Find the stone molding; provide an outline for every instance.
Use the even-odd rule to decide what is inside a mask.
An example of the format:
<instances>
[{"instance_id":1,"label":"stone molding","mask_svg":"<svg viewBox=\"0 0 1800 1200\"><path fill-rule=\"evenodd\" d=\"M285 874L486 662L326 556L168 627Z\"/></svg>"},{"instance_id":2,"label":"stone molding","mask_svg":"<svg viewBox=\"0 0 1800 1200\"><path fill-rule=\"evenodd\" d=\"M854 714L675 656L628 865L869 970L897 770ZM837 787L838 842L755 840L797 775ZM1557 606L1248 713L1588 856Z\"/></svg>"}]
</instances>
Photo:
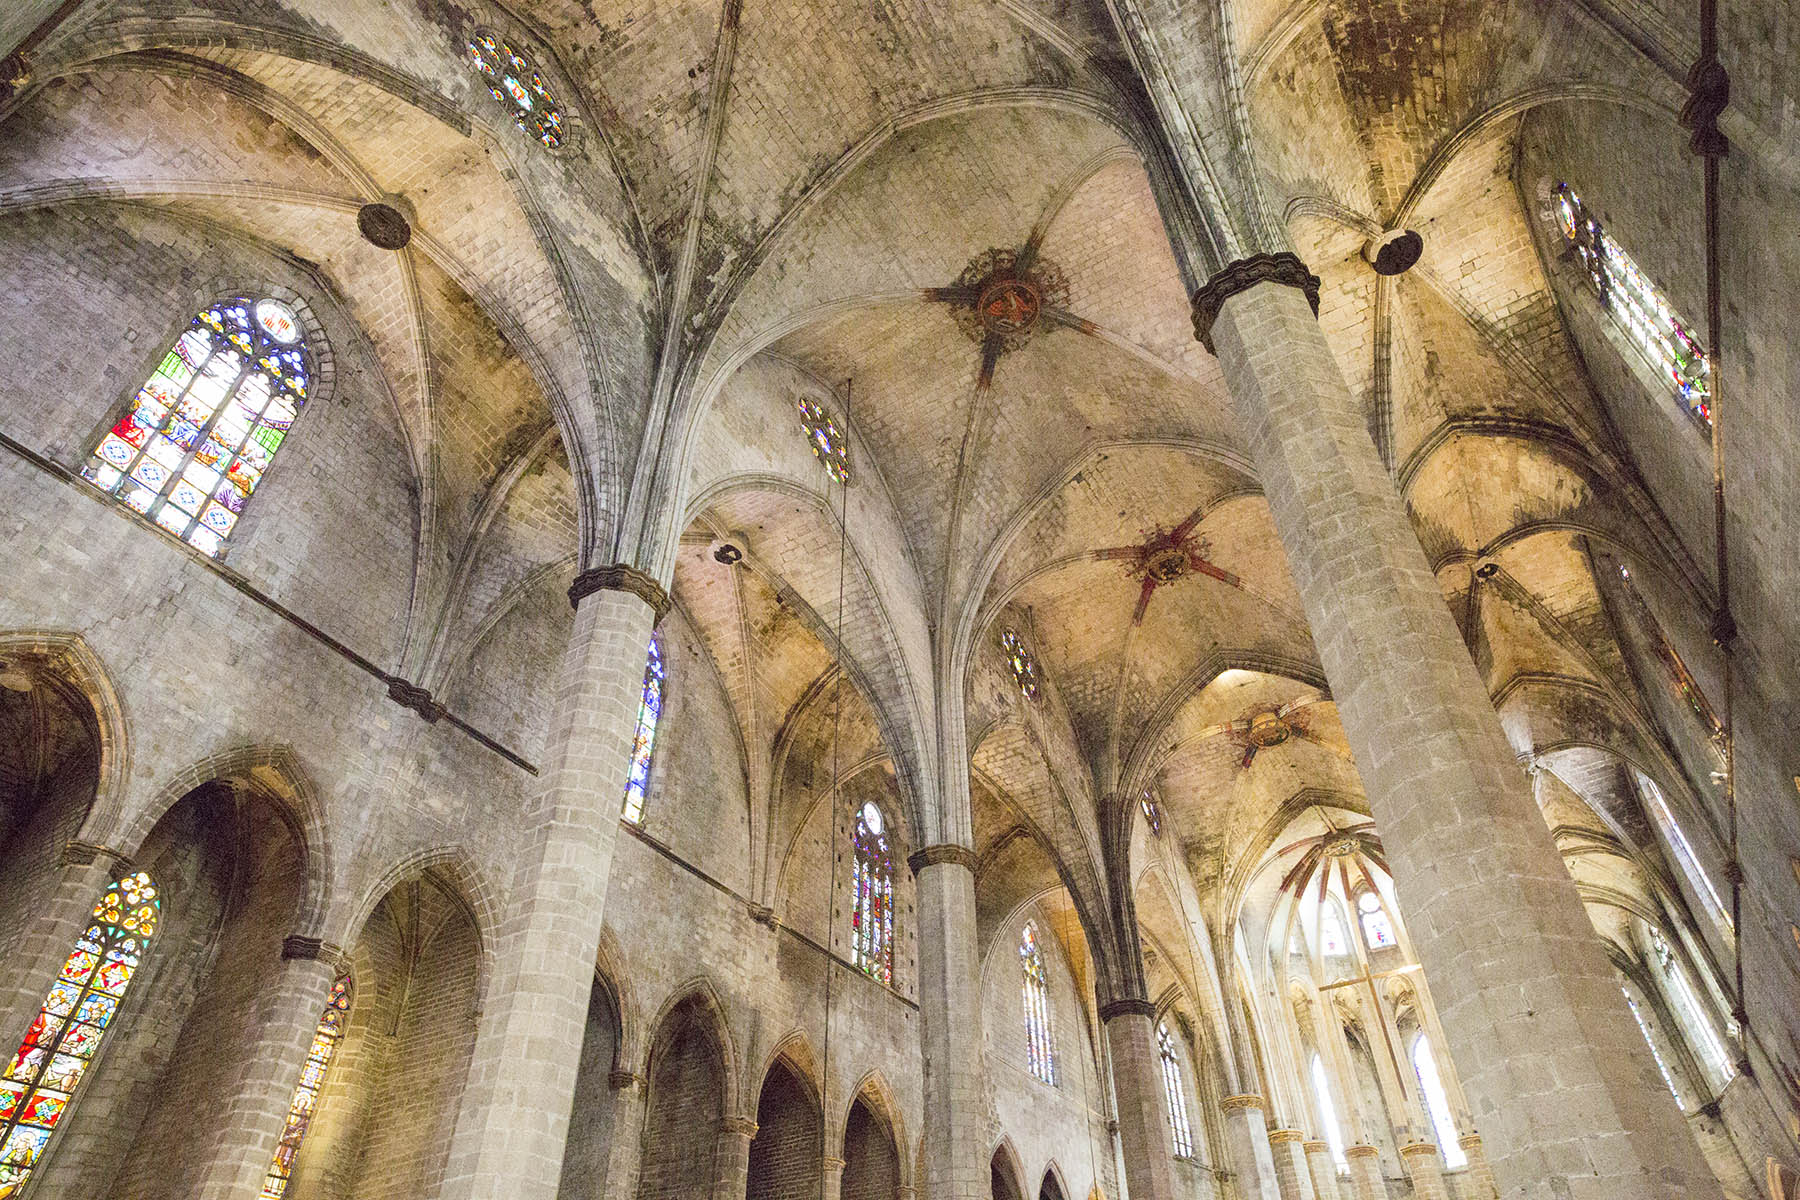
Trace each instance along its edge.
<instances>
[{"instance_id":1,"label":"stone molding","mask_svg":"<svg viewBox=\"0 0 1800 1200\"><path fill-rule=\"evenodd\" d=\"M1330 1142L1309 1140L1302 1143L1303 1151L1309 1155L1325 1153L1330 1151Z\"/></svg>"},{"instance_id":2,"label":"stone molding","mask_svg":"<svg viewBox=\"0 0 1800 1200\"><path fill-rule=\"evenodd\" d=\"M1262 1095L1246 1093L1226 1096L1220 1102L1221 1109L1228 1114L1239 1111L1252 1110L1262 1110L1266 1104Z\"/></svg>"},{"instance_id":3,"label":"stone molding","mask_svg":"<svg viewBox=\"0 0 1800 1200\"><path fill-rule=\"evenodd\" d=\"M842 1172L847 1164L845 1159L831 1156L826 1156L821 1159L822 1169L826 1172Z\"/></svg>"},{"instance_id":4,"label":"stone molding","mask_svg":"<svg viewBox=\"0 0 1800 1200\"><path fill-rule=\"evenodd\" d=\"M1305 294L1316 318L1320 304L1320 279L1310 271L1298 256L1289 251L1275 254L1257 254L1231 263L1208 279L1192 296L1191 307L1195 335L1209 353L1216 353L1212 337L1212 328L1225 302L1235 295L1261 283L1270 282L1301 289Z\"/></svg>"},{"instance_id":5,"label":"stone molding","mask_svg":"<svg viewBox=\"0 0 1800 1200\"><path fill-rule=\"evenodd\" d=\"M1435 1156L1438 1151L1437 1144L1430 1142L1419 1142L1405 1144L1397 1150L1402 1159L1424 1156L1428 1154Z\"/></svg>"},{"instance_id":6,"label":"stone molding","mask_svg":"<svg viewBox=\"0 0 1800 1200\"><path fill-rule=\"evenodd\" d=\"M122 871L132 865L129 857L121 852L104 845L72 839L64 844L59 855L59 864L64 867L90 865L103 858L110 860L114 869Z\"/></svg>"},{"instance_id":7,"label":"stone molding","mask_svg":"<svg viewBox=\"0 0 1800 1200\"><path fill-rule=\"evenodd\" d=\"M1146 999L1135 997L1123 997L1103 1003L1098 1010L1099 1019L1104 1023L1109 1023L1115 1018L1127 1016L1142 1016L1154 1021L1157 1009L1154 1003Z\"/></svg>"},{"instance_id":8,"label":"stone molding","mask_svg":"<svg viewBox=\"0 0 1800 1200\"><path fill-rule=\"evenodd\" d=\"M1271 1144L1302 1143L1304 1149L1304 1135L1302 1131L1297 1129L1279 1129L1269 1131L1268 1138Z\"/></svg>"},{"instance_id":9,"label":"stone molding","mask_svg":"<svg viewBox=\"0 0 1800 1200\"><path fill-rule=\"evenodd\" d=\"M608 1075L608 1083L610 1088L615 1091L620 1091L636 1088L642 1088L645 1082L644 1077L631 1071L611 1071Z\"/></svg>"},{"instance_id":10,"label":"stone molding","mask_svg":"<svg viewBox=\"0 0 1800 1200\"><path fill-rule=\"evenodd\" d=\"M571 606L577 608L583 598L600 591L610 590L625 591L640 598L652 609L654 616L653 624L659 624L672 606L672 600L668 592L650 575L629 564L616 563L609 565L589 568L578 573L567 590Z\"/></svg>"},{"instance_id":11,"label":"stone molding","mask_svg":"<svg viewBox=\"0 0 1800 1200\"><path fill-rule=\"evenodd\" d=\"M1344 1152L1346 1159L1372 1158L1378 1156L1379 1152L1375 1146L1364 1144L1357 1144L1345 1148Z\"/></svg>"},{"instance_id":12,"label":"stone molding","mask_svg":"<svg viewBox=\"0 0 1800 1200\"><path fill-rule=\"evenodd\" d=\"M1464 1150L1479 1149L1482 1145L1482 1138L1478 1133L1464 1135L1458 1138L1458 1146Z\"/></svg>"},{"instance_id":13,"label":"stone molding","mask_svg":"<svg viewBox=\"0 0 1800 1200\"><path fill-rule=\"evenodd\" d=\"M942 843L920 848L908 857L907 864L915 876L927 867L948 863L962 866L973 873L979 865L979 857L975 851L955 843Z\"/></svg>"},{"instance_id":14,"label":"stone molding","mask_svg":"<svg viewBox=\"0 0 1800 1200\"><path fill-rule=\"evenodd\" d=\"M759 1128L758 1123L752 1118L737 1116L727 1116L721 1120L719 1128L722 1133L729 1133L748 1138L753 1138Z\"/></svg>"},{"instance_id":15,"label":"stone molding","mask_svg":"<svg viewBox=\"0 0 1800 1200\"><path fill-rule=\"evenodd\" d=\"M349 969L349 959L343 948L317 937L297 934L290 934L283 938L281 956L284 961L320 961L341 975Z\"/></svg>"}]
</instances>

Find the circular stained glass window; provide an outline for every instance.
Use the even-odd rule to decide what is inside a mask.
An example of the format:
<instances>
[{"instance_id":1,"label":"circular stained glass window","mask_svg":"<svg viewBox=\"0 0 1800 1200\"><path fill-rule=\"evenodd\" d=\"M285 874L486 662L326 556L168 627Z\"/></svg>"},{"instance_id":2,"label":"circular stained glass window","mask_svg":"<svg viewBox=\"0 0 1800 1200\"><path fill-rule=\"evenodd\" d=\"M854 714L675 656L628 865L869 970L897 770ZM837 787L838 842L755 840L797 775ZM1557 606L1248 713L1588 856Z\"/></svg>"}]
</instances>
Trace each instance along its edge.
<instances>
[{"instance_id":1,"label":"circular stained glass window","mask_svg":"<svg viewBox=\"0 0 1800 1200\"><path fill-rule=\"evenodd\" d=\"M879 808L872 802L865 802L861 812L862 821L871 834L880 835L883 830L883 819Z\"/></svg>"},{"instance_id":2,"label":"circular stained glass window","mask_svg":"<svg viewBox=\"0 0 1800 1200\"><path fill-rule=\"evenodd\" d=\"M495 99L508 106L518 127L552 149L560 147L566 134L564 117L541 72L516 48L488 33L479 33L466 43L468 57Z\"/></svg>"},{"instance_id":3,"label":"circular stained glass window","mask_svg":"<svg viewBox=\"0 0 1800 1200\"><path fill-rule=\"evenodd\" d=\"M275 342L286 345L296 342L300 336L300 328L298 316L290 306L276 299L262 299L254 306L255 318L266 334Z\"/></svg>"}]
</instances>

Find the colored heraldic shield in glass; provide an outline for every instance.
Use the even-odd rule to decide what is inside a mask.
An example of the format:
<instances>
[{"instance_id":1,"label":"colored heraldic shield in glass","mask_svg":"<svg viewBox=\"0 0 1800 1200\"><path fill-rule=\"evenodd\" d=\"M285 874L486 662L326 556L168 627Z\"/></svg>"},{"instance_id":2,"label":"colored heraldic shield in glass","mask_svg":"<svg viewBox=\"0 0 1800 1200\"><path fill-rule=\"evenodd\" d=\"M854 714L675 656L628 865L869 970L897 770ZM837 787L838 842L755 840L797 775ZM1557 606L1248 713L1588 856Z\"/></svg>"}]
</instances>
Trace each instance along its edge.
<instances>
[{"instance_id":1,"label":"colored heraldic shield in glass","mask_svg":"<svg viewBox=\"0 0 1800 1200\"><path fill-rule=\"evenodd\" d=\"M92 911L90 922L57 976L42 1007L0 1081L0 1200L18 1196L42 1157L72 1097L91 1066L157 928L160 914L159 892L147 874L137 872L115 881Z\"/></svg>"}]
</instances>

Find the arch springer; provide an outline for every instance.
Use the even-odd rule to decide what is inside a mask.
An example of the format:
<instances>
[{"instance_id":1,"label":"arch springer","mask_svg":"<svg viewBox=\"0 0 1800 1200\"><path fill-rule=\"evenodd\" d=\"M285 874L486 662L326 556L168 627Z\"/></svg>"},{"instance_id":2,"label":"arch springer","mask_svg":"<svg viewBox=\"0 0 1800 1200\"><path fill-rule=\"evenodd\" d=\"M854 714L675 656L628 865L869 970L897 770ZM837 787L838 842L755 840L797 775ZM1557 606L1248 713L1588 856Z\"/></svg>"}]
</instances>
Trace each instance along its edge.
<instances>
[{"instance_id":1,"label":"arch springer","mask_svg":"<svg viewBox=\"0 0 1800 1200\"><path fill-rule=\"evenodd\" d=\"M1285 251L1277 254L1258 254L1232 262L1207 280L1193 295L1191 305L1195 336L1210 353L1217 354L1211 334L1214 323L1226 301L1260 283L1271 282L1300 289L1306 296L1316 318L1319 310L1321 281L1295 253Z\"/></svg>"},{"instance_id":2,"label":"arch springer","mask_svg":"<svg viewBox=\"0 0 1800 1200\"><path fill-rule=\"evenodd\" d=\"M1265 1106L1265 1101L1262 1095L1248 1093L1225 1096L1220 1103L1220 1107L1224 1112L1229 1113L1245 1110L1262 1110Z\"/></svg>"},{"instance_id":3,"label":"arch springer","mask_svg":"<svg viewBox=\"0 0 1800 1200\"><path fill-rule=\"evenodd\" d=\"M581 600L597 592L610 590L627 592L636 596L653 610L653 624L659 624L672 607L672 597L652 576L636 567L621 562L585 569L575 576L568 590L571 607L578 608Z\"/></svg>"},{"instance_id":4,"label":"arch springer","mask_svg":"<svg viewBox=\"0 0 1800 1200\"><path fill-rule=\"evenodd\" d=\"M1305 1140L1303 1131L1296 1129L1278 1129L1269 1131L1268 1136L1270 1144L1300 1143L1304 1146Z\"/></svg>"},{"instance_id":5,"label":"arch springer","mask_svg":"<svg viewBox=\"0 0 1800 1200\"><path fill-rule=\"evenodd\" d=\"M1140 997L1123 997L1106 1002L1099 1007L1098 1014L1103 1023L1109 1023L1115 1018L1129 1016L1142 1016L1154 1021L1157 1011L1155 1003Z\"/></svg>"},{"instance_id":6,"label":"arch springer","mask_svg":"<svg viewBox=\"0 0 1800 1200\"><path fill-rule=\"evenodd\" d=\"M942 843L921 848L909 856L906 863L915 876L927 867L948 863L961 865L972 873L979 867L979 856L972 849L953 843Z\"/></svg>"}]
</instances>

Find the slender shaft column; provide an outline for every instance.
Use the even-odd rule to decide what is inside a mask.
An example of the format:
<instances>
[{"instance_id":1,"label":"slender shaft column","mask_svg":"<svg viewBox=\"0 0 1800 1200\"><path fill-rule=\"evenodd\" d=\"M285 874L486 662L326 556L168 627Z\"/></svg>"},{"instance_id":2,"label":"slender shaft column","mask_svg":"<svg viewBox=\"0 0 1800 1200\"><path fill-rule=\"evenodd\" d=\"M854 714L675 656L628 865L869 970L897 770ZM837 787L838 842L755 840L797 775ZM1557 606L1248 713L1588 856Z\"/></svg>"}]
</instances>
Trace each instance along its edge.
<instances>
[{"instance_id":1,"label":"slender shaft column","mask_svg":"<svg viewBox=\"0 0 1800 1200\"><path fill-rule=\"evenodd\" d=\"M821 1200L840 1200L842 1184L842 1176L846 1163L844 1159L837 1157L823 1157L822 1162L822 1178L820 1192Z\"/></svg>"},{"instance_id":2,"label":"slender shaft column","mask_svg":"<svg viewBox=\"0 0 1800 1200\"><path fill-rule=\"evenodd\" d=\"M758 1129L757 1121L744 1117L728 1117L722 1122L716 1145L715 1159L716 1177L712 1200L742 1200L746 1195L751 1144Z\"/></svg>"},{"instance_id":3,"label":"slender shaft column","mask_svg":"<svg viewBox=\"0 0 1800 1200\"><path fill-rule=\"evenodd\" d=\"M1499 1181L1508 1200L1577 1196L1599 1200L1719 1200L1721 1192L1671 1100L1645 1084L1644 1056L1605 954L1520 770L1364 420L1308 304L1319 286L1296 257L1286 254L1243 260L1217 275L1194 296L1196 332L1216 353L1248 440L1390 862L1397 890Z\"/></svg>"},{"instance_id":4,"label":"slender shaft column","mask_svg":"<svg viewBox=\"0 0 1800 1200\"><path fill-rule=\"evenodd\" d=\"M630 1198L637 1195L642 1148L642 1134L646 1111L646 1082L643 1076L630 1072L613 1072L608 1075L613 1098L612 1124L609 1134L608 1159L602 1194L608 1197Z\"/></svg>"},{"instance_id":5,"label":"slender shaft column","mask_svg":"<svg viewBox=\"0 0 1800 1200\"><path fill-rule=\"evenodd\" d=\"M241 1063L237 1064L229 1094L220 1094L210 1103L208 1128L213 1144L196 1193L207 1200L233 1200L255 1194L268 1172L274 1152L287 1124L291 1100L335 980L345 969L341 951L308 938L289 937L284 943L281 967L260 998L251 1020L258 1031Z\"/></svg>"},{"instance_id":6,"label":"slender shaft column","mask_svg":"<svg viewBox=\"0 0 1800 1200\"><path fill-rule=\"evenodd\" d=\"M1349 1166L1349 1182L1351 1195L1356 1200L1387 1200L1387 1191L1383 1175L1378 1147L1365 1144L1359 1144L1346 1147L1346 1156Z\"/></svg>"},{"instance_id":7,"label":"slender shaft column","mask_svg":"<svg viewBox=\"0 0 1800 1200\"><path fill-rule=\"evenodd\" d=\"M1268 1132L1268 1137L1272 1158L1282 1200L1316 1200L1316 1194L1304 1147L1304 1133L1297 1129L1282 1129Z\"/></svg>"},{"instance_id":8,"label":"slender shaft column","mask_svg":"<svg viewBox=\"0 0 1800 1200\"><path fill-rule=\"evenodd\" d=\"M1221 1103L1232 1165L1241 1195L1247 1200L1282 1200L1264 1114L1264 1100L1260 1095L1241 1094L1225 1097Z\"/></svg>"},{"instance_id":9,"label":"slender shaft column","mask_svg":"<svg viewBox=\"0 0 1800 1200\"><path fill-rule=\"evenodd\" d=\"M924 1193L931 1200L988 1200L990 1189L989 1167L982 1135L985 1123L975 935L974 852L965 847L949 844L923 848L908 859L916 880L919 927L920 999L924 1113Z\"/></svg>"},{"instance_id":10,"label":"slender shaft column","mask_svg":"<svg viewBox=\"0 0 1800 1200\"><path fill-rule=\"evenodd\" d=\"M1302 1144L1316 1200L1339 1200L1338 1176L1336 1166L1331 1154L1329 1142L1324 1141L1307 1141Z\"/></svg>"},{"instance_id":11,"label":"slender shaft column","mask_svg":"<svg viewBox=\"0 0 1800 1200\"><path fill-rule=\"evenodd\" d=\"M1496 1200L1498 1195L1481 1137L1477 1134L1467 1134L1458 1139L1458 1143L1467 1158L1463 1185L1459 1190L1461 1200Z\"/></svg>"},{"instance_id":12,"label":"slender shaft column","mask_svg":"<svg viewBox=\"0 0 1800 1200\"><path fill-rule=\"evenodd\" d=\"M1121 998L1109 1002L1099 1009L1109 1048L1113 1085L1118 1111L1118 1130L1128 1189L1132 1200L1175 1200L1177 1195L1173 1164L1174 1150L1154 1026L1155 1006L1143 998Z\"/></svg>"},{"instance_id":13,"label":"slender shaft column","mask_svg":"<svg viewBox=\"0 0 1800 1200\"><path fill-rule=\"evenodd\" d=\"M614 842L619 821L650 633L670 601L659 585L632 567L616 566L583 571L569 590L576 620L557 680L542 777L522 827L527 833L496 934L497 954L441 1195L447 1200L554 1200L579 1064L568 1048L582 1044Z\"/></svg>"},{"instance_id":14,"label":"slender shaft column","mask_svg":"<svg viewBox=\"0 0 1800 1200\"><path fill-rule=\"evenodd\" d=\"M1402 1146L1399 1152L1404 1167L1412 1184L1415 1200L1448 1200L1443 1165L1437 1145L1429 1142L1416 1142Z\"/></svg>"}]
</instances>

